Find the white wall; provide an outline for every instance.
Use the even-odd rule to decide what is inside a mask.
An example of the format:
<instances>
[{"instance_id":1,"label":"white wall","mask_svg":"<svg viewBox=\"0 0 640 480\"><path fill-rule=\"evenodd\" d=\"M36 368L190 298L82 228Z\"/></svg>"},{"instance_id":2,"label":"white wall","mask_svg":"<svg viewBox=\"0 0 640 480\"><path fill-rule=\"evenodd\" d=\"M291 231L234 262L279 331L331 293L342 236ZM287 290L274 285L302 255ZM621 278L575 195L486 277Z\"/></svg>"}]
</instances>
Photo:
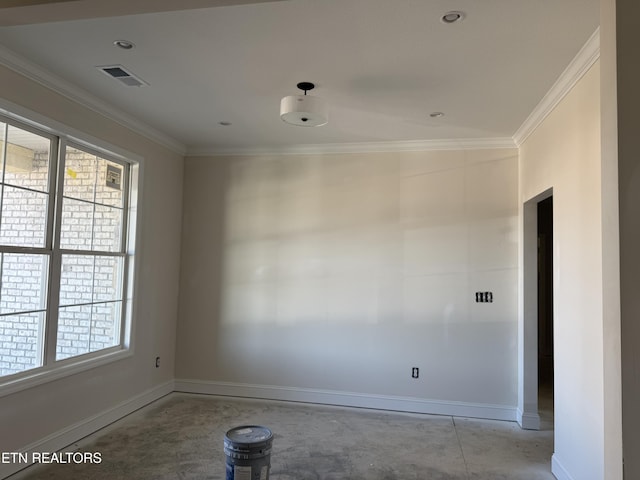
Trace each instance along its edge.
<instances>
[{"instance_id":1,"label":"white wall","mask_svg":"<svg viewBox=\"0 0 640 480\"><path fill-rule=\"evenodd\" d=\"M605 322L603 311L603 253L602 168L600 140L600 64L598 61L520 148L521 204L553 187L554 205L554 317L555 385L555 446L553 470L558 478L588 480L617 478L610 475L612 465L605 464L604 453L605 426L604 387L605 358L603 333Z\"/></svg>"},{"instance_id":2,"label":"white wall","mask_svg":"<svg viewBox=\"0 0 640 480\"><path fill-rule=\"evenodd\" d=\"M602 181L603 239L603 302L604 328L603 332L604 348L604 422L605 426L604 449L605 475L607 479L623 479L622 390L622 365L621 344L622 340L621 311L619 191L618 185L619 177L618 164L617 77L616 66L617 62L616 43L616 0L601 0L600 36L601 94ZM633 455L627 458L625 468L629 478L640 477L640 470L634 470L631 463L635 461L636 468L640 464ZM636 63L635 49L620 59L632 65ZM637 424L628 430L638 436ZM636 114L629 119L637 125ZM629 452L636 452L639 448L631 446ZM635 131L632 135L632 144L635 145ZM632 423L626 420L625 429ZM619 13L625 18L624 12ZM630 442L624 442L628 447Z\"/></svg>"},{"instance_id":3,"label":"white wall","mask_svg":"<svg viewBox=\"0 0 640 480\"><path fill-rule=\"evenodd\" d=\"M23 447L85 420L173 379L179 267L183 158L107 119L5 68L0 66L0 80L4 100L13 103L140 156L144 158L144 182L141 203L141 241L138 248L140 267L137 316L134 320L135 336L134 353L132 357L0 398L0 451L17 451ZM161 369L153 368L156 355L162 356Z\"/></svg>"},{"instance_id":4,"label":"white wall","mask_svg":"<svg viewBox=\"0 0 640 480\"><path fill-rule=\"evenodd\" d=\"M499 406L496 411L471 408L457 413L515 419L516 388L517 268L517 150L493 150L265 157L187 158L185 165L183 251L176 373L181 389L349 403L349 391L363 404L428 411L450 411L445 408L460 401L473 406ZM494 303L475 303L475 291L493 291ZM423 400L428 402L383 402L389 398ZM420 379L411 379L412 366L420 367ZM186 386L180 379L198 380Z\"/></svg>"}]
</instances>

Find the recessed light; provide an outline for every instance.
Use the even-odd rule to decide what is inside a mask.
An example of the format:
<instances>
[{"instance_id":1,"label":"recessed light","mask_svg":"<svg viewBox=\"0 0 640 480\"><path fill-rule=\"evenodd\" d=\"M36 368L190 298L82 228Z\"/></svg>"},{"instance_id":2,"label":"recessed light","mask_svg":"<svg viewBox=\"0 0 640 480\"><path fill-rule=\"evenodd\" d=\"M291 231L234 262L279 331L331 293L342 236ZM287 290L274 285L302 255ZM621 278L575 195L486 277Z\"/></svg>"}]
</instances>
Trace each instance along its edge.
<instances>
[{"instance_id":1,"label":"recessed light","mask_svg":"<svg viewBox=\"0 0 640 480\"><path fill-rule=\"evenodd\" d=\"M135 46L133 43L127 40L117 40L113 42L114 45L122 49L126 50L130 50L134 48Z\"/></svg>"},{"instance_id":2,"label":"recessed light","mask_svg":"<svg viewBox=\"0 0 640 480\"><path fill-rule=\"evenodd\" d=\"M220 124L218 125L225 126L231 126L232 124L231 122L227 121L222 121L218 122Z\"/></svg>"},{"instance_id":3,"label":"recessed light","mask_svg":"<svg viewBox=\"0 0 640 480\"><path fill-rule=\"evenodd\" d=\"M439 118L444 117L445 114L442 112L434 112L430 114L430 117L435 118Z\"/></svg>"},{"instance_id":4,"label":"recessed light","mask_svg":"<svg viewBox=\"0 0 640 480\"><path fill-rule=\"evenodd\" d=\"M446 24L450 24L455 23L461 21L465 18L465 14L463 12L459 11L452 11L445 13L441 18L441 22Z\"/></svg>"}]
</instances>

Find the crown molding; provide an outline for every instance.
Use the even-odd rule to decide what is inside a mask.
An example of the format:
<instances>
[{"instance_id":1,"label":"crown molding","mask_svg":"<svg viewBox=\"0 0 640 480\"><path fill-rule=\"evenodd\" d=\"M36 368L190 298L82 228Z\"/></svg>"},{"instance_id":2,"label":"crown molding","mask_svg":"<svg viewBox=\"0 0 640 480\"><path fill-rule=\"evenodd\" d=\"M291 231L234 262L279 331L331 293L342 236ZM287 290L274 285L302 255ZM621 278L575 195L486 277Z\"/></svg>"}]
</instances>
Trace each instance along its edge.
<instances>
[{"instance_id":1,"label":"crown molding","mask_svg":"<svg viewBox=\"0 0 640 480\"><path fill-rule=\"evenodd\" d=\"M512 138L505 137L503 138L483 138L428 140L350 143L317 144L284 146L275 148L198 148L188 150L186 156L246 156L320 154L409 152L416 151L491 149L500 149L517 148Z\"/></svg>"},{"instance_id":2,"label":"crown molding","mask_svg":"<svg viewBox=\"0 0 640 480\"><path fill-rule=\"evenodd\" d=\"M185 145L160 131L119 110L79 87L57 76L5 47L0 45L0 64L93 111L104 116L133 131L181 155L196 156L296 155L301 154L360 153L396 152L442 150L516 148L514 140L508 137L496 138L479 138L373 142L294 145L270 148L266 147L246 148L221 148L209 147L188 149Z\"/></svg>"},{"instance_id":3,"label":"crown molding","mask_svg":"<svg viewBox=\"0 0 640 480\"><path fill-rule=\"evenodd\" d=\"M119 110L79 87L59 77L1 45L0 46L0 64L87 108L143 136L148 139L165 147L177 154L184 155L187 150L185 145L162 132Z\"/></svg>"},{"instance_id":4,"label":"crown molding","mask_svg":"<svg viewBox=\"0 0 640 480\"><path fill-rule=\"evenodd\" d=\"M306 154L404 152L415 151L480 149L519 148L598 59L600 55L600 32L598 27L589 39L512 137L424 140L385 142L341 143L323 144L295 145L267 148L217 148L213 147L189 148L180 142L162 132L119 110L79 87L49 72L5 47L0 45L0 64L74 101L159 144L180 155L193 156L297 155Z\"/></svg>"},{"instance_id":5,"label":"crown molding","mask_svg":"<svg viewBox=\"0 0 640 480\"><path fill-rule=\"evenodd\" d=\"M519 128L513 136L513 140L516 146L520 147L524 141L528 138L570 91L589 69L598 59L600 55L600 29L598 27L582 48L570 63L546 94Z\"/></svg>"}]
</instances>

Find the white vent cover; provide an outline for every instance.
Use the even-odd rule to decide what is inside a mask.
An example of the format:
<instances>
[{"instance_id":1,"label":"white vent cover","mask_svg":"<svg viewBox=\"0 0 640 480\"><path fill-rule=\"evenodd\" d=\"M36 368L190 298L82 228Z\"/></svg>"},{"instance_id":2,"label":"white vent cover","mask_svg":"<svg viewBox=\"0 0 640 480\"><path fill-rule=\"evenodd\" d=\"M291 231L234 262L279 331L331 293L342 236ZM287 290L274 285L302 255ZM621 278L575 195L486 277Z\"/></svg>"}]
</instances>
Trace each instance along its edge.
<instances>
[{"instance_id":1,"label":"white vent cover","mask_svg":"<svg viewBox=\"0 0 640 480\"><path fill-rule=\"evenodd\" d=\"M148 86L149 84L135 75L130 72L121 65L108 65L104 66L98 66L96 67L106 75L117 80L123 84L127 86L133 86L137 87Z\"/></svg>"}]
</instances>

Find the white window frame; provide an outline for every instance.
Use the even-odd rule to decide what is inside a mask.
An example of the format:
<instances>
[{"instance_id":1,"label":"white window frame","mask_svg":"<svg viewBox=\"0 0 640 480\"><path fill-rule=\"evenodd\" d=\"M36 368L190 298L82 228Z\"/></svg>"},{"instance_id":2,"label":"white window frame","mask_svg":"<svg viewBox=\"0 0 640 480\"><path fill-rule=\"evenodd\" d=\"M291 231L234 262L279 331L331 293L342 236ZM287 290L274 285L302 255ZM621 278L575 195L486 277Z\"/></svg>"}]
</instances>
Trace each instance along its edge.
<instances>
[{"instance_id":1,"label":"white window frame","mask_svg":"<svg viewBox=\"0 0 640 480\"><path fill-rule=\"evenodd\" d=\"M136 296L138 277L138 263L136 259L136 247L139 243L140 221L140 200L142 196L143 174L143 157L10 102L0 99L0 120L45 137L52 139L49 173L49 199L45 248L14 247L20 253L49 253L49 280L46 310L47 314L43 351L43 365L11 375L0 377L0 397L130 357L134 354L133 324L136 310ZM79 254L83 252L62 250L53 240L59 240L61 222L53 223L56 215L61 214L63 179L61 172L65 165L60 159L67 145L72 146L110 161L128 165L128 175L123 180L127 182L128 191L124 202L123 215L126 225L123 232L124 258L123 292L122 296L123 306L120 328L120 345L56 361L56 347L61 258L63 253Z\"/></svg>"}]
</instances>

